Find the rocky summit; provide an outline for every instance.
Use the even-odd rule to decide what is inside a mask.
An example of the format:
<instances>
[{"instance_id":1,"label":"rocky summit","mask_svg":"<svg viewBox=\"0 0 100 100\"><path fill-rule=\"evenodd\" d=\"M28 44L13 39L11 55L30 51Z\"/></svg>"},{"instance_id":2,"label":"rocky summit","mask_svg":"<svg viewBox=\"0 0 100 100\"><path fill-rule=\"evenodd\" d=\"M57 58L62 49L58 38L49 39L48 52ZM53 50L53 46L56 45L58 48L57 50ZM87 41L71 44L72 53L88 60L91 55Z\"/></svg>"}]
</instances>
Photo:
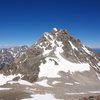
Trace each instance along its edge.
<instances>
[{"instance_id":1,"label":"rocky summit","mask_svg":"<svg viewBox=\"0 0 100 100\"><path fill-rule=\"evenodd\" d=\"M80 39L76 39L69 34L67 30L63 30L63 29L58 30L55 28L50 32L45 32L41 38L35 43L30 47L22 46L24 47L18 47L6 49L1 49L0 52L0 87L0 96L0 100L42 100L40 99L47 100L94 100L98 100L100 92L100 58L99 53L97 53L92 50L88 47L81 43Z\"/></svg>"}]
</instances>

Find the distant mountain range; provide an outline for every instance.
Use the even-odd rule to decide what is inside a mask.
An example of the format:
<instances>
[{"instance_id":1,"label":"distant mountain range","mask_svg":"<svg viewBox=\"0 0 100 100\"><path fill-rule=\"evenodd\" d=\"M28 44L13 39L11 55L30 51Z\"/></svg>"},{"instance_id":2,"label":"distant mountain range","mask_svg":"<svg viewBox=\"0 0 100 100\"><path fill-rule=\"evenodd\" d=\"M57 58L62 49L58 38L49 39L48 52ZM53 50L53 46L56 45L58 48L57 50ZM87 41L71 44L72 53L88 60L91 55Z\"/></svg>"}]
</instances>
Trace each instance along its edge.
<instances>
[{"instance_id":1,"label":"distant mountain range","mask_svg":"<svg viewBox=\"0 0 100 100\"><path fill-rule=\"evenodd\" d=\"M7 66L11 65L13 63L14 59L21 57L26 51L28 48L28 46L15 46L17 47L5 48L1 48L0 51L0 69Z\"/></svg>"},{"instance_id":2,"label":"distant mountain range","mask_svg":"<svg viewBox=\"0 0 100 100\"><path fill-rule=\"evenodd\" d=\"M100 52L100 48L92 48L94 51L99 52Z\"/></svg>"}]
</instances>

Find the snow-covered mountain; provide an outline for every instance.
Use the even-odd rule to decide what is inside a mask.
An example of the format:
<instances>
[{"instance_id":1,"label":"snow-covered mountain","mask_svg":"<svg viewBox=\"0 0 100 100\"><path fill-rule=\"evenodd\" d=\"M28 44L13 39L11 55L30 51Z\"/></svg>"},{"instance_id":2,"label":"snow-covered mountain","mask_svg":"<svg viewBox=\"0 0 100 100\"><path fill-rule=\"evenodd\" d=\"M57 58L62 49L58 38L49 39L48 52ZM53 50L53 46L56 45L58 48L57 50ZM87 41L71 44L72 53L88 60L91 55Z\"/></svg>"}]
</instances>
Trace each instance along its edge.
<instances>
[{"instance_id":1,"label":"snow-covered mountain","mask_svg":"<svg viewBox=\"0 0 100 100\"><path fill-rule=\"evenodd\" d=\"M13 63L14 59L21 57L26 51L28 48L28 46L16 46L18 47L6 48L0 49L0 66L1 70L3 67L11 65Z\"/></svg>"},{"instance_id":2,"label":"snow-covered mountain","mask_svg":"<svg viewBox=\"0 0 100 100\"><path fill-rule=\"evenodd\" d=\"M16 59L12 65L7 69L5 70L12 70L10 71L5 71L8 75L13 74L21 74L21 79L27 80L31 82L36 81L38 78L43 77L53 78L54 77L61 77L62 72L66 73L70 73L70 74L78 72L90 72L92 69L99 79L100 68L99 63L98 65L99 61L96 56L96 55L92 50L81 43L79 39L75 39L65 30L57 30L55 27L50 33L46 32L44 34L35 44L33 44L31 48L27 50L27 52L20 57L21 58ZM15 53L14 56L16 56ZM11 51L10 52L11 54Z\"/></svg>"},{"instance_id":3,"label":"snow-covered mountain","mask_svg":"<svg viewBox=\"0 0 100 100\"><path fill-rule=\"evenodd\" d=\"M89 48L82 44L80 40L78 39L73 38L66 30L58 30L55 28L50 32L45 32L41 38L34 44L23 53L23 51L21 48L21 52L17 54L17 49L10 49L8 53L14 55L9 59L13 58L12 59L14 58L13 63L9 65L11 66L5 67L3 67L0 71L0 85L12 88L15 92L14 97L13 95L11 96L15 98L10 98L9 100L15 100L13 99L24 100L39 100L43 99L50 100L79 100L80 97L89 96L95 94L99 94L100 92L100 58L97 53L93 51ZM19 98L24 98L29 94L30 94L32 98L27 97L26 99L21 99ZM0 99L8 100L8 98L7 99L5 95L4 97L0 96L3 97ZM12 94L12 90L10 91L9 89L10 93L6 93L10 95ZM13 53L12 50L16 50L16 53ZM2 55L4 51L1 50ZM23 93L22 96L18 94ZM6 58L5 56L2 58ZM16 93L18 93L17 95L16 97Z\"/></svg>"}]
</instances>

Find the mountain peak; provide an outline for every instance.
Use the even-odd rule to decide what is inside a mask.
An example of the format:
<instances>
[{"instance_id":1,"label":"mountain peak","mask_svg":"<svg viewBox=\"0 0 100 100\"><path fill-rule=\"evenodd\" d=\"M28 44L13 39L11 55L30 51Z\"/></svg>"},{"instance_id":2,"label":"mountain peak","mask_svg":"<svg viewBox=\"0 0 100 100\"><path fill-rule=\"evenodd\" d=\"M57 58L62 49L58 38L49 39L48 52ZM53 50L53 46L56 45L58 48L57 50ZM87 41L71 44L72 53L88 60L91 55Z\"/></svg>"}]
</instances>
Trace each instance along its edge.
<instances>
[{"instance_id":1,"label":"mountain peak","mask_svg":"<svg viewBox=\"0 0 100 100\"><path fill-rule=\"evenodd\" d=\"M69 34L66 30L61 30L63 29L58 30L55 28L53 28L52 32L45 32L45 34L33 45L32 46L32 47L28 49L26 53L19 58L15 60L14 65L10 66L12 71L12 72L8 74L14 73L15 74L19 73L23 75L24 76L20 78L26 80L27 80L31 82L36 81L39 77L43 76L44 77L50 77L52 76L51 73L56 74L54 75L59 76L57 73L61 71L69 72L67 71L74 72L78 71L80 72L84 71L88 71L90 70L90 66L94 68L97 71L99 71L99 68L97 64L98 62L98 60L93 52L90 50L78 40L77 40ZM53 68L55 68L54 70L53 72ZM30 73L31 71L31 75ZM76 66L78 67L75 67ZM87 67L84 67L85 66Z\"/></svg>"},{"instance_id":2,"label":"mountain peak","mask_svg":"<svg viewBox=\"0 0 100 100\"><path fill-rule=\"evenodd\" d=\"M57 28L54 28L51 30L57 32L58 31Z\"/></svg>"}]
</instances>

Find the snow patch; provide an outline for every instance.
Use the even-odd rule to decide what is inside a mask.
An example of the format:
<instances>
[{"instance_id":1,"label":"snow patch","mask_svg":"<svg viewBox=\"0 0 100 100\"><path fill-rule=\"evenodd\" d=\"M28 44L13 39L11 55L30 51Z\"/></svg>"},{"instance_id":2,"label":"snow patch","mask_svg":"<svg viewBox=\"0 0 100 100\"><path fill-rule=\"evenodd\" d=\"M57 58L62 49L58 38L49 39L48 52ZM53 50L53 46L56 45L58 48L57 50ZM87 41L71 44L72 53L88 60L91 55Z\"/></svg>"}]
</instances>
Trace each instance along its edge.
<instances>
[{"instance_id":1,"label":"snow patch","mask_svg":"<svg viewBox=\"0 0 100 100\"><path fill-rule=\"evenodd\" d=\"M51 94L46 94L44 95L39 94L35 95L31 95L32 98L21 99L24 100L61 100L63 99L59 99L53 98L55 97Z\"/></svg>"},{"instance_id":2,"label":"snow patch","mask_svg":"<svg viewBox=\"0 0 100 100\"><path fill-rule=\"evenodd\" d=\"M90 55L92 55L92 51L91 53L83 44L83 47L82 47L84 51Z\"/></svg>"},{"instance_id":3,"label":"snow patch","mask_svg":"<svg viewBox=\"0 0 100 100\"><path fill-rule=\"evenodd\" d=\"M27 81L23 80L19 80L18 83L22 85L33 85L33 84Z\"/></svg>"},{"instance_id":4,"label":"snow patch","mask_svg":"<svg viewBox=\"0 0 100 100\"><path fill-rule=\"evenodd\" d=\"M77 92L75 93L65 93L65 94L70 95L74 95L85 94L89 94L86 92L78 92L80 93Z\"/></svg>"},{"instance_id":5,"label":"snow patch","mask_svg":"<svg viewBox=\"0 0 100 100\"><path fill-rule=\"evenodd\" d=\"M1 82L0 80L0 85L3 85L10 81L12 81L14 78L19 76L20 78L21 76L21 74L16 75L12 75L6 76L2 74L0 74L0 78Z\"/></svg>"},{"instance_id":6,"label":"snow patch","mask_svg":"<svg viewBox=\"0 0 100 100\"><path fill-rule=\"evenodd\" d=\"M1 88L0 86L0 91L3 90L10 90L12 88Z\"/></svg>"},{"instance_id":7,"label":"snow patch","mask_svg":"<svg viewBox=\"0 0 100 100\"><path fill-rule=\"evenodd\" d=\"M94 93L92 94L96 93L100 93L100 91L89 91L89 93Z\"/></svg>"},{"instance_id":8,"label":"snow patch","mask_svg":"<svg viewBox=\"0 0 100 100\"><path fill-rule=\"evenodd\" d=\"M54 85L62 82L54 81L51 83Z\"/></svg>"},{"instance_id":9,"label":"snow patch","mask_svg":"<svg viewBox=\"0 0 100 100\"><path fill-rule=\"evenodd\" d=\"M44 48L44 52L43 55L49 54L52 50L45 50Z\"/></svg>"},{"instance_id":10,"label":"snow patch","mask_svg":"<svg viewBox=\"0 0 100 100\"><path fill-rule=\"evenodd\" d=\"M73 45L71 41L68 41L70 44L73 50L76 49L78 52L78 49Z\"/></svg>"},{"instance_id":11,"label":"snow patch","mask_svg":"<svg viewBox=\"0 0 100 100\"><path fill-rule=\"evenodd\" d=\"M73 83L64 83L67 85L73 85Z\"/></svg>"},{"instance_id":12,"label":"snow patch","mask_svg":"<svg viewBox=\"0 0 100 100\"><path fill-rule=\"evenodd\" d=\"M53 28L53 31L57 31L57 28Z\"/></svg>"},{"instance_id":13,"label":"snow patch","mask_svg":"<svg viewBox=\"0 0 100 100\"><path fill-rule=\"evenodd\" d=\"M3 85L7 83L14 84L16 83L24 85L33 85L33 84L29 82L24 80L12 81L15 77L22 77L22 75L21 74L15 75L4 76L3 74L0 74L0 78L1 82L0 80L0 85Z\"/></svg>"},{"instance_id":14,"label":"snow patch","mask_svg":"<svg viewBox=\"0 0 100 100\"><path fill-rule=\"evenodd\" d=\"M64 45L63 44L61 41L56 41L56 42L58 46L57 48L56 46L56 51L54 52L56 55L60 53L63 53L64 50L62 49Z\"/></svg>"},{"instance_id":15,"label":"snow patch","mask_svg":"<svg viewBox=\"0 0 100 100\"><path fill-rule=\"evenodd\" d=\"M81 84L78 82L73 82L76 84Z\"/></svg>"},{"instance_id":16,"label":"snow patch","mask_svg":"<svg viewBox=\"0 0 100 100\"><path fill-rule=\"evenodd\" d=\"M7 83L14 84L19 84L24 85L28 85L32 86L33 84L27 81L23 80L20 80L16 81L11 81Z\"/></svg>"},{"instance_id":17,"label":"snow patch","mask_svg":"<svg viewBox=\"0 0 100 100\"><path fill-rule=\"evenodd\" d=\"M98 60L95 56L94 58L98 61ZM100 66L100 65L99 64L99 66Z\"/></svg>"},{"instance_id":18,"label":"snow patch","mask_svg":"<svg viewBox=\"0 0 100 100\"><path fill-rule=\"evenodd\" d=\"M100 62L98 64L100 67Z\"/></svg>"},{"instance_id":19,"label":"snow patch","mask_svg":"<svg viewBox=\"0 0 100 100\"><path fill-rule=\"evenodd\" d=\"M11 81L7 83L14 84L18 83L18 81L17 81Z\"/></svg>"},{"instance_id":20,"label":"snow patch","mask_svg":"<svg viewBox=\"0 0 100 100\"><path fill-rule=\"evenodd\" d=\"M45 87L53 87L47 84L47 82L49 80L41 80L43 81L36 82L34 83Z\"/></svg>"},{"instance_id":21,"label":"snow patch","mask_svg":"<svg viewBox=\"0 0 100 100\"><path fill-rule=\"evenodd\" d=\"M88 91L86 92L77 92L69 93L65 93L65 94L69 95L73 95L86 94L93 94L100 93L100 91Z\"/></svg>"},{"instance_id":22,"label":"snow patch","mask_svg":"<svg viewBox=\"0 0 100 100\"><path fill-rule=\"evenodd\" d=\"M41 63L40 67L39 65L40 68L39 77L46 77L44 76L49 77L60 77L60 75L58 75L59 70L60 71L69 72L70 71L72 73L77 71L81 72L85 71L89 71L90 69L90 68L89 64L85 63L78 64L70 62L61 57L60 54L56 56L58 56L58 58L56 59L57 58L52 58L57 60L54 60L59 64L57 65L55 65L55 63L48 59L53 59L49 57L45 59L46 61L46 62L45 64Z\"/></svg>"}]
</instances>

